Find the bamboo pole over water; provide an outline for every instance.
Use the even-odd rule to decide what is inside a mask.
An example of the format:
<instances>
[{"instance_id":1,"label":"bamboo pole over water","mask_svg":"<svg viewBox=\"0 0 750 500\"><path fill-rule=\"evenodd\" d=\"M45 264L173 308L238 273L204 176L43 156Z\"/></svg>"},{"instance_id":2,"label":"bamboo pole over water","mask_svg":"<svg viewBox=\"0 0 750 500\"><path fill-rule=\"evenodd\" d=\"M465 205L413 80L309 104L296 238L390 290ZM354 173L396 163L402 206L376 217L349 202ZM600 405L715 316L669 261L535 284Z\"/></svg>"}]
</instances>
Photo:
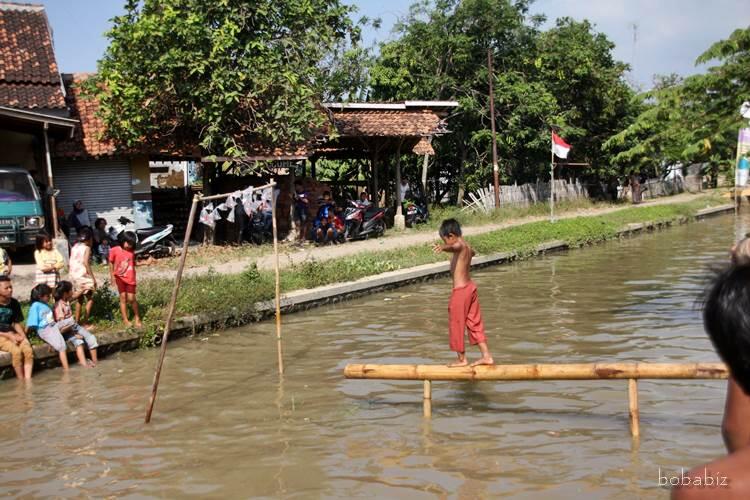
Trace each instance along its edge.
<instances>
[{"instance_id":1,"label":"bamboo pole over water","mask_svg":"<svg viewBox=\"0 0 750 500\"><path fill-rule=\"evenodd\" d=\"M165 327L161 342L160 354L158 359L150 396L146 412L145 423L150 423L159 383L162 368L166 353L168 337L170 332L176 308L176 303L189 248L189 243L199 202L226 198L233 193L225 193L205 197L201 194L195 194L193 198L181 254L172 294L168 308ZM272 191L272 217L274 241L274 249L276 260L276 305L277 327L277 340L279 372L283 374L283 364L281 347L280 318L279 260L278 251L275 200L275 190L276 184L272 178L270 183L253 189L262 190L270 187Z\"/></svg>"},{"instance_id":2,"label":"bamboo pole over water","mask_svg":"<svg viewBox=\"0 0 750 500\"><path fill-rule=\"evenodd\" d=\"M450 381L478 381L482 380L497 381L566 380L591 380L628 379L628 397L629 419L631 433L634 438L640 437L639 413L637 379L725 379L729 376L726 366L722 363L583 363L579 364L534 364L500 365L452 368L445 365L402 365L350 364L345 367L344 374L347 379L416 380L423 380L423 417L432 418L432 380Z\"/></svg>"},{"instance_id":3,"label":"bamboo pole over water","mask_svg":"<svg viewBox=\"0 0 750 500\"><path fill-rule=\"evenodd\" d=\"M681 364L667 363L582 363L580 364L520 364L451 368L444 365L393 365L371 364L350 364L345 367L344 373L346 378L355 379L426 380L494 380L499 381L540 380L579 380L602 379L726 379L728 372L723 363L687 363Z\"/></svg>"}]
</instances>

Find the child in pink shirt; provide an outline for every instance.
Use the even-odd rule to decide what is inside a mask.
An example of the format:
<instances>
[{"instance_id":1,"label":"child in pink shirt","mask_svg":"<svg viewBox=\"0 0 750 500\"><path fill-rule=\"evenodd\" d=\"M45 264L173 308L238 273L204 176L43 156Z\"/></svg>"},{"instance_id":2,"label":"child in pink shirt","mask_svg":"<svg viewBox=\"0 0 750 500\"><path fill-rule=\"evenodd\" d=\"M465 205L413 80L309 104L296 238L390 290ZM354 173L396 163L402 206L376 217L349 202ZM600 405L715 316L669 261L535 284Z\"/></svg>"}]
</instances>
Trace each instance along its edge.
<instances>
[{"instance_id":1,"label":"child in pink shirt","mask_svg":"<svg viewBox=\"0 0 750 500\"><path fill-rule=\"evenodd\" d=\"M121 238L121 246L112 248L109 253L110 272L112 283L116 285L120 296L120 309L123 320L126 326L132 326L128 318L128 303L132 309L134 323L137 328L142 327L142 324L136 299L136 259L134 251L136 247L136 235L131 231L126 231Z\"/></svg>"}]
</instances>

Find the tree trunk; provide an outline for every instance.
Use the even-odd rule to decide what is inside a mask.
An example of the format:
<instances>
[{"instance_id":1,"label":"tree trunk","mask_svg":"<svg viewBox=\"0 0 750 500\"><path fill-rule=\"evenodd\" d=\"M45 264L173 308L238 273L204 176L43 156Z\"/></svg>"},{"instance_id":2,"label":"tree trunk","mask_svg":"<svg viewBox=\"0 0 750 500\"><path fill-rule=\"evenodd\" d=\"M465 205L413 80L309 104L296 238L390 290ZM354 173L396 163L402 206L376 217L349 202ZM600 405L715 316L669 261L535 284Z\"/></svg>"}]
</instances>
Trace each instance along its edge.
<instances>
[{"instance_id":1,"label":"tree trunk","mask_svg":"<svg viewBox=\"0 0 750 500\"><path fill-rule=\"evenodd\" d=\"M458 183L457 206L462 207L465 194L465 165L467 158L467 150L466 145L464 140L462 139L460 149L461 147L461 157L459 167Z\"/></svg>"}]
</instances>

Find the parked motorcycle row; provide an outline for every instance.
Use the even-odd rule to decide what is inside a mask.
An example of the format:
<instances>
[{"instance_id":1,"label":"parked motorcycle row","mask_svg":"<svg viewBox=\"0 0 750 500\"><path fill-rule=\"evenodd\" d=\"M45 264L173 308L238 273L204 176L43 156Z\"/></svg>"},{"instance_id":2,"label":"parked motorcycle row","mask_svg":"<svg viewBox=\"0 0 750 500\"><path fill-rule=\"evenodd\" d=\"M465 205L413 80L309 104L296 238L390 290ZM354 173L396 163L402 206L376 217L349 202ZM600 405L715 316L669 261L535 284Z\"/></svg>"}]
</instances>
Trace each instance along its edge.
<instances>
[{"instance_id":1,"label":"parked motorcycle row","mask_svg":"<svg viewBox=\"0 0 750 500\"><path fill-rule=\"evenodd\" d=\"M388 208L374 208L369 201L348 199L343 209L337 209L332 203L328 204L322 202L312 228L309 238L319 243L328 242L328 232L322 234L317 230L321 227L333 227L333 242L338 243L375 238L383 236L386 230L386 219L389 212ZM426 201L423 197L408 196L402 203L402 212L405 217L405 225L410 228L418 224L427 222L429 213Z\"/></svg>"},{"instance_id":2,"label":"parked motorcycle row","mask_svg":"<svg viewBox=\"0 0 750 500\"><path fill-rule=\"evenodd\" d=\"M316 218L313 222L310 237L314 241L320 240L317 229L326 224L323 219L327 219L333 228L334 242L339 244L348 241L361 240L383 236L386 230L386 218L389 208L374 208L369 201L348 199L344 208L338 209L333 203L327 204L322 201ZM174 226L170 224L166 226L157 226L135 230L137 245L135 253L138 259L170 257L179 253L179 246L173 235ZM410 228L418 224L425 223L429 218L429 211L425 198L409 191L407 199L402 202L402 213L404 214L406 227ZM249 220L249 238L254 244L259 245L273 241L272 229L266 215L256 211ZM120 217L117 224L107 228L111 246L119 246L122 234L135 223L126 217Z\"/></svg>"}]
</instances>

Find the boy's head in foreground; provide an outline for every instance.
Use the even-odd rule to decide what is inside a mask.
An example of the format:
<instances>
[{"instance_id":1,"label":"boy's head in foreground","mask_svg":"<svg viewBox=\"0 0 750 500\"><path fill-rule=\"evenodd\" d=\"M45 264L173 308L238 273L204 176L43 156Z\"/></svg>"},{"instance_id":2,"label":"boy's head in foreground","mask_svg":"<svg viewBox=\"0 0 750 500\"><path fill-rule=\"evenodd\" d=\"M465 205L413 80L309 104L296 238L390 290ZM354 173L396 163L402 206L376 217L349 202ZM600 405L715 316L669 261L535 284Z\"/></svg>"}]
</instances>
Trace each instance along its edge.
<instances>
[{"instance_id":1,"label":"boy's head in foreground","mask_svg":"<svg viewBox=\"0 0 750 500\"><path fill-rule=\"evenodd\" d=\"M443 221L439 229L439 235L443 241L447 244L451 244L456 242L462 235L461 227L457 220L451 218Z\"/></svg>"},{"instance_id":2,"label":"boy's head in foreground","mask_svg":"<svg viewBox=\"0 0 750 500\"><path fill-rule=\"evenodd\" d=\"M732 247L731 252L731 256L732 264L739 266L744 266L750 264L750 237L746 237L738 242Z\"/></svg>"},{"instance_id":3,"label":"boy's head in foreground","mask_svg":"<svg viewBox=\"0 0 750 500\"><path fill-rule=\"evenodd\" d=\"M705 329L722 360L727 364L733 377L746 394L750 395L750 266L737 266L733 265L716 276L706 295L703 316Z\"/></svg>"}]
</instances>

